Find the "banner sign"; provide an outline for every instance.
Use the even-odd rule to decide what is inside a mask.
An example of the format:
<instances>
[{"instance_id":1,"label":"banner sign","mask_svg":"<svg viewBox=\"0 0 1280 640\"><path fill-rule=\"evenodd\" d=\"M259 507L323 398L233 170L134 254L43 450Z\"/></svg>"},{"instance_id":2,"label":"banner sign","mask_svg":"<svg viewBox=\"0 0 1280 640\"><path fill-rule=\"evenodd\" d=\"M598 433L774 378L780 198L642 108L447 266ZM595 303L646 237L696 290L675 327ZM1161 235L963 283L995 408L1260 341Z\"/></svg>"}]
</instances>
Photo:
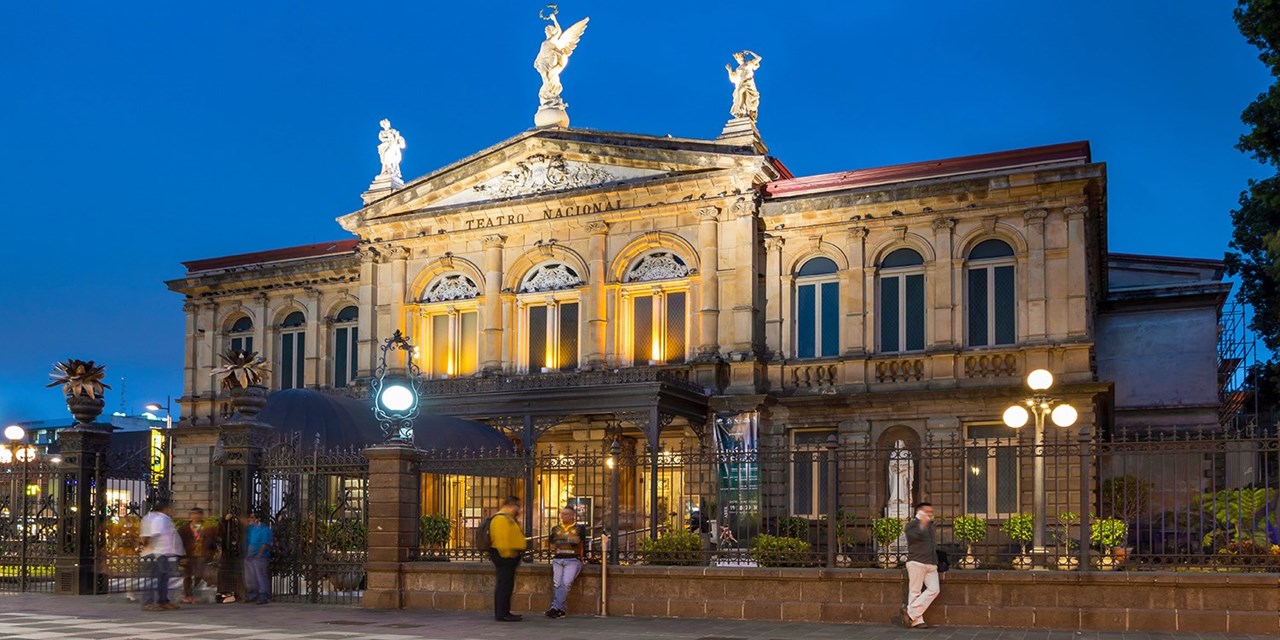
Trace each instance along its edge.
<instances>
[{"instance_id":1,"label":"banner sign","mask_svg":"<svg viewBox=\"0 0 1280 640\"><path fill-rule=\"evenodd\" d=\"M743 536L760 529L760 465L757 457L758 445L758 413L753 411L716 415L714 437L717 456L717 472L719 483L719 513L712 516L723 519L718 526L729 528L735 538L744 542Z\"/></svg>"}]
</instances>

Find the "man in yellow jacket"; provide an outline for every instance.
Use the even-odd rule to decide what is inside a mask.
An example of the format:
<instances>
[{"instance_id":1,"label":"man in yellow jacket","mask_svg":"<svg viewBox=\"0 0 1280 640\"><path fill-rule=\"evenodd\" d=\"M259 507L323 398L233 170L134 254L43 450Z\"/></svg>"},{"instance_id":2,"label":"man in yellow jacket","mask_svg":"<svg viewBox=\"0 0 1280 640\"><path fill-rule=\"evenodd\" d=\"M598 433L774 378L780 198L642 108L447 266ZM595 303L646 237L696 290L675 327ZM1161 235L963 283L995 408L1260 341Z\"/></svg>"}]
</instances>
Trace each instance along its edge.
<instances>
[{"instance_id":1,"label":"man in yellow jacket","mask_svg":"<svg viewBox=\"0 0 1280 640\"><path fill-rule=\"evenodd\" d=\"M491 546L489 556L496 569L496 579L494 599L496 621L513 622L522 620L522 616L512 614L510 610L516 572L521 560L521 555L527 546L527 542L517 521L522 511L518 497L508 496L497 514L491 519L489 527Z\"/></svg>"}]
</instances>

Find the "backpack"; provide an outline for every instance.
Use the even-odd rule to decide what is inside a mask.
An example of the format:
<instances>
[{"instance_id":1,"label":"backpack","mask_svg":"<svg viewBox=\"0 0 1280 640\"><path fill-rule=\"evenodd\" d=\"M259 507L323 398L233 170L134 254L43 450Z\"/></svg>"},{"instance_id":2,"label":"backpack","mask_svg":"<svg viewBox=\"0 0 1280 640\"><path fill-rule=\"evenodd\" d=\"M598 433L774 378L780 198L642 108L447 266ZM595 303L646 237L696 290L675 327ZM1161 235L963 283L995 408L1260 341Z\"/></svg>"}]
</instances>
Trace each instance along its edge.
<instances>
[{"instance_id":1,"label":"backpack","mask_svg":"<svg viewBox=\"0 0 1280 640\"><path fill-rule=\"evenodd\" d=\"M493 549L490 528L492 520L496 515L484 519L477 529L475 536L475 546L477 550L484 552L489 551Z\"/></svg>"}]
</instances>

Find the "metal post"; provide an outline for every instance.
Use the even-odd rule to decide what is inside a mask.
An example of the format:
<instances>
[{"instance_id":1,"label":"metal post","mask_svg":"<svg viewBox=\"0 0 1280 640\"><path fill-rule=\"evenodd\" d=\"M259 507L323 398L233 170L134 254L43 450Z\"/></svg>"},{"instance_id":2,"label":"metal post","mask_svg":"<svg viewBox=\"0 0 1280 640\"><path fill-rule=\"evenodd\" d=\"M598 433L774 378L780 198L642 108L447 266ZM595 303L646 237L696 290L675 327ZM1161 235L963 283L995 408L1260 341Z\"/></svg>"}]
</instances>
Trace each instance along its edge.
<instances>
[{"instance_id":1,"label":"metal post","mask_svg":"<svg viewBox=\"0 0 1280 640\"><path fill-rule=\"evenodd\" d=\"M530 414L524 414L523 419L524 436L523 440L524 448L524 466L525 466L523 511L524 531L526 537L533 537L533 532L532 528L533 518L535 482L535 467L534 450L535 446L534 433L534 417Z\"/></svg>"},{"instance_id":2,"label":"metal post","mask_svg":"<svg viewBox=\"0 0 1280 640\"><path fill-rule=\"evenodd\" d=\"M1045 506L1044 448L1045 444L1045 420L1047 412L1038 402L1033 411L1035 422L1034 490L1033 501L1034 520L1033 537L1033 554L1043 557L1046 553L1044 545L1045 519L1046 519Z\"/></svg>"},{"instance_id":3,"label":"metal post","mask_svg":"<svg viewBox=\"0 0 1280 640\"><path fill-rule=\"evenodd\" d=\"M608 562L603 562L601 566L601 584L600 607L600 614L603 618L608 616L607 597L608 599L608 581L607 577L608 571ZM602 537L602 542L604 553L608 554L612 552L612 545L609 544L609 536Z\"/></svg>"},{"instance_id":4,"label":"metal post","mask_svg":"<svg viewBox=\"0 0 1280 640\"><path fill-rule=\"evenodd\" d=\"M610 447L610 455L612 460L610 496L611 506L609 529L609 534L612 538L612 544L607 544L607 564L618 564L619 525L620 519L619 515L620 509L620 442L616 437Z\"/></svg>"},{"instance_id":5,"label":"metal post","mask_svg":"<svg viewBox=\"0 0 1280 640\"><path fill-rule=\"evenodd\" d=\"M22 519L21 558L20 592L26 592L28 579L28 543L30 523L28 516L28 505L29 460L31 449L25 447L19 450L23 453L23 469L21 505Z\"/></svg>"},{"instance_id":6,"label":"metal post","mask_svg":"<svg viewBox=\"0 0 1280 640\"><path fill-rule=\"evenodd\" d=\"M837 475L838 467L836 453L838 442L836 435L831 434L826 441L827 471L827 564L827 568L834 568L836 564L837 527L838 525L836 515L838 511L837 492Z\"/></svg>"},{"instance_id":7,"label":"metal post","mask_svg":"<svg viewBox=\"0 0 1280 640\"><path fill-rule=\"evenodd\" d=\"M172 417L172 397L167 394L165 407L166 417L166 456L164 469L166 476L166 484L167 496L171 501L173 498L173 458L172 454L173 450Z\"/></svg>"},{"instance_id":8,"label":"metal post","mask_svg":"<svg viewBox=\"0 0 1280 640\"><path fill-rule=\"evenodd\" d=\"M1078 436L1080 473L1080 518L1079 541L1079 571L1090 571L1090 519L1092 511L1090 498L1092 481L1095 470L1095 463L1096 459L1091 449L1091 439L1088 425L1080 429Z\"/></svg>"}]
</instances>

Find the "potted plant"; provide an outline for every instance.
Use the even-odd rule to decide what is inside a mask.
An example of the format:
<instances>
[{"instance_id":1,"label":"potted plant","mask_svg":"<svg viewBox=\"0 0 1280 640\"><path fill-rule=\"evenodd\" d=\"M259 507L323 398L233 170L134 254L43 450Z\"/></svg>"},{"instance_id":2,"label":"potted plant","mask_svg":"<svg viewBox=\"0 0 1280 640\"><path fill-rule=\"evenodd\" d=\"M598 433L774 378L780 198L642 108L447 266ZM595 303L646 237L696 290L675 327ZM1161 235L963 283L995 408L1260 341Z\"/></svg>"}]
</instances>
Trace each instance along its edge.
<instances>
[{"instance_id":1,"label":"potted plant","mask_svg":"<svg viewBox=\"0 0 1280 640\"><path fill-rule=\"evenodd\" d=\"M321 542L323 542L325 559L335 565L327 577L336 591L357 591L364 579L363 553L367 550L367 528L363 520L357 517L337 517L321 524L320 532Z\"/></svg>"},{"instance_id":2,"label":"potted plant","mask_svg":"<svg viewBox=\"0 0 1280 640\"><path fill-rule=\"evenodd\" d=\"M422 556L422 560L433 561L449 561L448 556L444 554L445 547L448 543L452 527L451 521L447 516L434 514L420 516L419 525L419 535L421 543L425 546L425 552Z\"/></svg>"},{"instance_id":3,"label":"potted plant","mask_svg":"<svg viewBox=\"0 0 1280 640\"><path fill-rule=\"evenodd\" d=\"M902 560L902 554L893 552L890 547L903 533L903 521L897 518L881 517L872 520L872 534L878 548L877 563L881 568L896 568Z\"/></svg>"},{"instance_id":4,"label":"potted plant","mask_svg":"<svg viewBox=\"0 0 1280 640\"><path fill-rule=\"evenodd\" d=\"M62 386L68 407L78 424L87 425L93 423L101 413L104 406L103 390L111 387L102 381L105 376L105 365L98 365L93 361L83 361L76 358L55 364L55 371L49 376L53 379L46 387Z\"/></svg>"},{"instance_id":5,"label":"potted plant","mask_svg":"<svg viewBox=\"0 0 1280 640\"><path fill-rule=\"evenodd\" d=\"M224 364L212 371L212 375L219 378L221 388L230 393L233 407L246 418L254 418L266 403L267 390L263 383L270 370L266 361L255 352L230 349L218 355Z\"/></svg>"},{"instance_id":6,"label":"potted plant","mask_svg":"<svg viewBox=\"0 0 1280 640\"><path fill-rule=\"evenodd\" d=\"M976 516L962 515L954 519L953 526L954 538L966 544L966 554L957 564L960 568L971 569L976 569L979 563L973 553L973 545L984 540L987 534L987 524L985 519Z\"/></svg>"},{"instance_id":7,"label":"potted plant","mask_svg":"<svg viewBox=\"0 0 1280 640\"><path fill-rule=\"evenodd\" d=\"M1076 542L1071 537L1071 526L1079 522L1079 514L1069 511L1065 511L1057 514L1058 525L1055 529L1054 536L1058 543L1061 552L1057 559L1057 569L1065 571L1078 569L1079 560L1072 552L1076 546Z\"/></svg>"},{"instance_id":8,"label":"potted plant","mask_svg":"<svg viewBox=\"0 0 1280 640\"><path fill-rule=\"evenodd\" d=\"M837 528L836 532L837 546L837 565L849 565L850 559L846 551L854 544L856 517L851 513L846 512L842 510L838 510L835 515L834 524Z\"/></svg>"},{"instance_id":9,"label":"potted plant","mask_svg":"<svg viewBox=\"0 0 1280 640\"><path fill-rule=\"evenodd\" d=\"M1099 548L1100 554L1096 561L1097 568L1104 570L1112 570L1123 561L1123 554L1116 554L1116 547L1127 538L1127 527L1124 521L1116 518L1093 519L1090 532L1090 543Z\"/></svg>"},{"instance_id":10,"label":"potted plant","mask_svg":"<svg viewBox=\"0 0 1280 640\"><path fill-rule=\"evenodd\" d=\"M1034 516L1030 514L1016 514L1009 517L1001 526L1001 531L1012 540L1020 545L1020 554L1014 558L1013 564L1016 569L1025 570L1032 568L1032 559L1027 550L1027 544L1033 540L1034 534Z\"/></svg>"}]
</instances>

